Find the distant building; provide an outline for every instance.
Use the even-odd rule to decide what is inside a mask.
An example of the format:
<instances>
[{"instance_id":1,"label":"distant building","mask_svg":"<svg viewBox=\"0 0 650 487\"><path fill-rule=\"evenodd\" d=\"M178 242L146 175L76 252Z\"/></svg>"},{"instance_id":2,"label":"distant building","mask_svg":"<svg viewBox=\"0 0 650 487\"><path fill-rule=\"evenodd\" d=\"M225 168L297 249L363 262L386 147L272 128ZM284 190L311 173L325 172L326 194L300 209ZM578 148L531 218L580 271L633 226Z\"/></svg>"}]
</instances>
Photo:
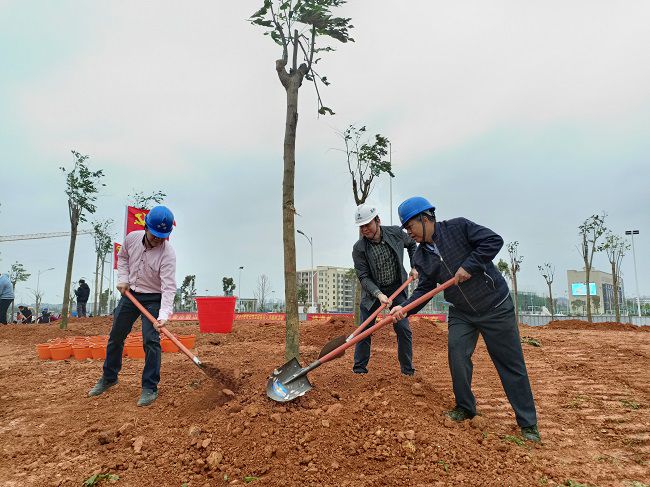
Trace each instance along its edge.
<instances>
[{"instance_id":1,"label":"distant building","mask_svg":"<svg viewBox=\"0 0 650 487\"><path fill-rule=\"evenodd\" d=\"M590 272L590 280L589 289L592 312L599 314L607 314L614 313L614 296L613 275L593 268ZM586 277L586 271L567 270L568 293L572 311L579 311L586 312L586 298L587 290L585 281ZM625 300L623 280L619 278L618 287L619 305L621 310L625 308ZM580 302L580 306L576 306L576 302Z\"/></svg>"},{"instance_id":2,"label":"distant building","mask_svg":"<svg viewBox=\"0 0 650 487\"><path fill-rule=\"evenodd\" d=\"M349 268L329 266L317 266L316 270L313 274L313 282L311 278L312 274L312 270L301 270L297 271L297 282L298 286L304 285L307 290L307 307L315 307L318 312L349 313L353 313L354 301L354 286L357 281L356 275L352 278L348 277ZM316 298L312 304L312 296ZM315 290L315 294L312 294L312 290Z\"/></svg>"}]
</instances>

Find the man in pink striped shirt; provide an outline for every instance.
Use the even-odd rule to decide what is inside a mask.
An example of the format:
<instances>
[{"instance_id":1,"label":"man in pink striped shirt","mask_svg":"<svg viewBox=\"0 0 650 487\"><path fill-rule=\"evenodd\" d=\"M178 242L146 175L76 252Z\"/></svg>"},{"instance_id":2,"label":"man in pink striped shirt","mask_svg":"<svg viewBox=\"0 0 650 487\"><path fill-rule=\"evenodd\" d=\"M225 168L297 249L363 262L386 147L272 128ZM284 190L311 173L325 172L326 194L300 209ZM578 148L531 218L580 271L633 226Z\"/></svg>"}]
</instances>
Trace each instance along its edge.
<instances>
[{"instance_id":1,"label":"man in pink striped shirt","mask_svg":"<svg viewBox=\"0 0 650 487\"><path fill-rule=\"evenodd\" d=\"M153 316L157 316L158 324L151 323L146 317L142 315L142 334L145 353L145 363L142 375L142 391L137 406L147 406L157 399L157 386L160 379L161 351L159 331L165 324L173 310L173 302L176 291L176 257L173 248L166 239L172 233L174 218L172 212L164 206L156 206L145 216L145 230L132 232L127 235L118 255L118 283L117 288L122 294L129 288L133 295ZM124 342L134 323L141 313L129 299L123 295L113 313L113 323L108 342L102 376L87 395L98 396L118 382L118 374L121 368Z\"/></svg>"}]
</instances>

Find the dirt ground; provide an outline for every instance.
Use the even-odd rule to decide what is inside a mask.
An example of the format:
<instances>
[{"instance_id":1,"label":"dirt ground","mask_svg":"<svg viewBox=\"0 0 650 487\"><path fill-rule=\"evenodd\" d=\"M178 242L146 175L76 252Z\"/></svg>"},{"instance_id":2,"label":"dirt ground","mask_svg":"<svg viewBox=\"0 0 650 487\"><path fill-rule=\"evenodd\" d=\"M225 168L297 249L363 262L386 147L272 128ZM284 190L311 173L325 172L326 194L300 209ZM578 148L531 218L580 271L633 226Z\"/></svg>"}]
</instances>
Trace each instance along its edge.
<instances>
[{"instance_id":1,"label":"dirt ground","mask_svg":"<svg viewBox=\"0 0 650 487\"><path fill-rule=\"evenodd\" d=\"M393 331L384 328L374 337L369 375L352 375L352 352L309 373L314 389L294 402L282 405L267 399L265 390L268 374L283 362L284 324L275 322L237 321L230 335L199 335L197 323L176 323L169 326L175 333L197 333L196 351L202 361L220 370L216 380L209 379L183 355L164 353L158 401L148 408L137 408L142 360L125 359L119 385L96 399L85 395L101 373L101 361L40 361L34 345L58 336L108 334L109 318L73 320L65 333L52 326L11 325L0 327L0 486L79 486L94 473L119 475L116 486L206 486L240 484L279 486L479 486L532 486L547 485L650 486L650 334L633 328L611 326L588 329L522 326L521 334L541 342L541 347L523 344L537 406L543 444L521 443L513 414L481 339L474 356L474 388L481 416L459 425L445 418L443 412L454 405L446 354L446 325L413 319L415 379L400 376ZM301 327L301 364L312 362L328 339L351 332L351 321L339 319L328 322L306 322Z\"/></svg>"}]
</instances>

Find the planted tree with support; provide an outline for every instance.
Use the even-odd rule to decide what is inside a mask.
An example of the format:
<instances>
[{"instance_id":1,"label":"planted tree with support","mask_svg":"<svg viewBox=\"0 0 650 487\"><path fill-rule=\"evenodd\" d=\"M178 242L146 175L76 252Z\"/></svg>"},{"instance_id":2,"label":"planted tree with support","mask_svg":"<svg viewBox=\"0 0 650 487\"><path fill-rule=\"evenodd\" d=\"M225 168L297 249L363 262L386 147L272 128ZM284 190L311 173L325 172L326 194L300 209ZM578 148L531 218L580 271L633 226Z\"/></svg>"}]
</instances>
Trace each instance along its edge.
<instances>
[{"instance_id":1,"label":"planted tree with support","mask_svg":"<svg viewBox=\"0 0 650 487\"><path fill-rule=\"evenodd\" d=\"M39 289L37 290L31 288L27 288L30 290L35 303L35 308L34 317L35 321L38 318L40 310L40 306L45 292Z\"/></svg>"},{"instance_id":2,"label":"planted tree with support","mask_svg":"<svg viewBox=\"0 0 650 487\"><path fill-rule=\"evenodd\" d=\"M507 262L502 259L499 259L497 266L498 271L502 274L504 278L511 280L510 267L510 266Z\"/></svg>"},{"instance_id":3,"label":"planted tree with support","mask_svg":"<svg viewBox=\"0 0 650 487\"><path fill-rule=\"evenodd\" d=\"M394 177L390 159L387 159L390 141L385 137L379 134L375 134L373 139L366 138L366 126L358 128L351 124L341 135L343 139L347 165L352 182L352 190L354 199L357 206L366 202L372 190L374 181L383 173L387 173L390 177ZM355 323L359 325L359 307L361 296L361 286L356 286L355 291L354 307L355 311ZM359 229L359 238L363 237Z\"/></svg>"},{"instance_id":4,"label":"planted tree with support","mask_svg":"<svg viewBox=\"0 0 650 487\"><path fill-rule=\"evenodd\" d=\"M267 275L263 274L258 277L258 280L255 292L254 290L254 295L258 302L260 312L265 312L267 301L271 292L270 280Z\"/></svg>"},{"instance_id":5,"label":"planted tree with support","mask_svg":"<svg viewBox=\"0 0 650 487\"><path fill-rule=\"evenodd\" d=\"M510 259L510 266L509 270L513 287L513 294L516 318L517 325L519 323L519 308L518 301L517 278L517 274L520 269L520 265L524 257L518 254L518 240L507 244L507 249Z\"/></svg>"},{"instance_id":6,"label":"planted tree with support","mask_svg":"<svg viewBox=\"0 0 650 487\"><path fill-rule=\"evenodd\" d=\"M22 282L26 281L32 275L29 273L27 273L24 267L21 263L15 262L11 267L9 273L9 280L11 281L14 293L18 282ZM14 306L15 302L12 300L11 313L12 320L13 320L14 312Z\"/></svg>"},{"instance_id":7,"label":"planted tree with support","mask_svg":"<svg viewBox=\"0 0 650 487\"><path fill-rule=\"evenodd\" d=\"M309 299L307 287L306 288L305 284L300 284L297 289L297 300L299 304L303 307L303 310L305 308L308 300Z\"/></svg>"},{"instance_id":8,"label":"planted tree with support","mask_svg":"<svg viewBox=\"0 0 650 487\"><path fill-rule=\"evenodd\" d=\"M334 40L344 43L354 40L348 35L352 26L349 18L337 17L332 14L331 10L344 4L345 0L264 0L263 6L249 18L250 23L264 28L267 35L277 44L281 51L281 57L274 63L279 80L286 92L286 108L283 165L282 211L283 216L284 277L286 309L286 335L285 356L287 360L299 357L299 323L296 288L295 213L294 197L296 132L298 119L298 96L300 87L305 79L313 83L317 97L318 114L335 114L332 110L322 103L318 84L328 85L329 81L315 69L322 53L335 50L329 45L320 45L324 40ZM299 55L303 62L298 64Z\"/></svg>"},{"instance_id":9,"label":"planted tree with support","mask_svg":"<svg viewBox=\"0 0 650 487\"><path fill-rule=\"evenodd\" d=\"M140 209L149 210L154 206L161 203L167 195L161 191L155 191L150 194L146 194L143 192L136 192L129 195L129 202L130 206Z\"/></svg>"},{"instance_id":10,"label":"planted tree with support","mask_svg":"<svg viewBox=\"0 0 650 487\"><path fill-rule=\"evenodd\" d=\"M595 253L603 250L603 245L599 242L601 238L606 232L605 222L606 214L600 215L593 215L585 220L579 227L580 246L578 250L583 259L585 271L586 301L586 310L588 322L592 322L590 287L590 274L592 267L593 257Z\"/></svg>"},{"instance_id":11,"label":"planted tree with support","mask_svg":"<svg viewBox=\"0 0 650 487\"><path fill-rule=\"evenodd\" d=\"M195 311L195 297L196 299L195 275L187 275L184 279L180 288L180 306L183 311Z\"/></svg>"},{"instance_id":12,"label":"planted tree with support","mask_svg":"<svg viewBox=\"0 0 650 487\"><path fill-rule=\"evenodd\" d=\"M552 291L552 284L554 280L554 274L555 270L553 266L549 263L545 263L541 266L537 266L548 287L549 293L549 299L548 301L550 309L552 319L554 321L555 309Z\"/></svg>"},{"instance_id":13,"label":"planted tree with support","mask_svg":"<svg viewBox=\"0 0 650 487\"><path fill-rule=\"evenodd\" d=\"M622 293L619 293L619 286L621 270L620 268L623 258L628 250L630 249L630 245L623 237L613 234L611 231L606 234L603 247L611 266L613 291L613 295L615 318L617 322L620 322L620 302L619 298L622 297Z\"/></svg>"},{"instance_id":14,"label":"planted tree with support","mask_svg":"<svg viewBox=\"0 0 650 487\"><path fill-rule=\"evenodd\" d=\"M236 288L236 286L232 277L223 277L222 281L224 296L232 296L234 291Z\"/></svg>"},{"instance_id":15,"label":"planted tree with support","mask_svg":"<svg viewBox=\"0 0 650 487\"><path fill-rule=\"evenodd\" d=\"M109 229L113 222L112 218L106 220L93 222L93 236L96 255L95 282L94 291L93 308L92 313L96 316L100 313L99 298L102 292L103 284L104 263L106 256L112 249L112 238Z\"/></svg>"},{"instance_id":16,"label":"planted tree with support","mask_svg":"<svg viewBox=\"0 0 650 487\"><path fill-rule=\"evenodd\" d=\"M69 171L63 167L59 167L65 175L66 185L65 192L68 198L69 219L71 227L71 231L66 275L63 296L63 307L60 328L65 330L67 327L71 293L70 289L76 241L79 222L86 222L86 214L94 214L96 210L95 202L100 188L106 185L100 182L104 175L103 170L91 171L88 167L86 162L89 156L81 154L73 149L72 153L75 159L73 169Z\"/></svg>"}]
</instances>

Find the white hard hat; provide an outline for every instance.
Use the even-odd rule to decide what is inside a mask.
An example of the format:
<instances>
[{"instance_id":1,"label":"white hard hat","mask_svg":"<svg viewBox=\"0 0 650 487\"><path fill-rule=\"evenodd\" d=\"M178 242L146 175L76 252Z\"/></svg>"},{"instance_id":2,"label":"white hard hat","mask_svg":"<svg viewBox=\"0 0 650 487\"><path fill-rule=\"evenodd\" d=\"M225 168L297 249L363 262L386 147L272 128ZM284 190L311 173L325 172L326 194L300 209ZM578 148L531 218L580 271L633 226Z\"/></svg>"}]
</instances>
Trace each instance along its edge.
<instances>
[{"instance_id":1,"label":"white hard hat","mask_svg":"<svg viewBox=\"0 0 650 487\"><path fill-rule=\"evenodd\" d=\"M371 205L365 204L360 204L355 211L355 223L358 227L366 224L373 220L378 214L377 208Z\"/></svg>"}]
</instances>

